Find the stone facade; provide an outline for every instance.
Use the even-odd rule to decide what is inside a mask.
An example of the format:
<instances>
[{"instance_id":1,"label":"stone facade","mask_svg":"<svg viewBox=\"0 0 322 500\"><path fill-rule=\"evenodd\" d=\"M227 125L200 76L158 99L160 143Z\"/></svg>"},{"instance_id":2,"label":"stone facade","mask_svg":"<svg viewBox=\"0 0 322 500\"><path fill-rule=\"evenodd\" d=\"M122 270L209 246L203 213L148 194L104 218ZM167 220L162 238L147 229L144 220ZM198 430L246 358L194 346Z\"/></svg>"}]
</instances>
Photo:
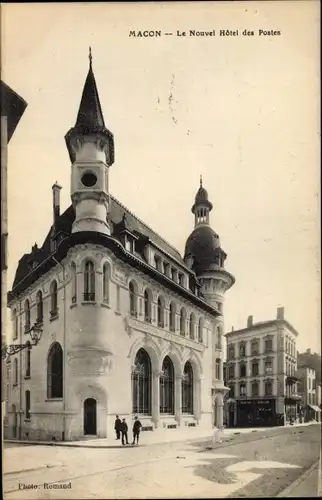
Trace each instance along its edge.
<instances>
[{"instance_id":1,"label":"stone facade","mask_svg":"<svg viewBox=\"0 0 322 500\"><path fill-rule=\"evenodd\" d=\"M234 278L222 266L227 255L221 250L218 238L209 226L209 212L212 207L205 189L200 187L195 200L196 222L202 238L215 235L205 263L197 246L190 248L187 242L185 258L110 195L108 177L110 168L114 161L114 141L112 133L105 127L91 62L76 123L65 137L72 164L71 206L60 216L59 185L53 185L53 223L42 249L34 246L31 253L20 260L9 302L12 316L13 342L19 344L26 342L33 324L43 329L40 344L11 357L7 367L7 406L6 437L42 440L77 440L89 435L104 438L114 433L115 416L120 415L131 426L134 416L138 414L144 429L158 432L185 427L198 427L206 430L223 423L223 398L226 391L223 380L223 309L224 293L234 284Z\"/></svg>"}]
</instances>

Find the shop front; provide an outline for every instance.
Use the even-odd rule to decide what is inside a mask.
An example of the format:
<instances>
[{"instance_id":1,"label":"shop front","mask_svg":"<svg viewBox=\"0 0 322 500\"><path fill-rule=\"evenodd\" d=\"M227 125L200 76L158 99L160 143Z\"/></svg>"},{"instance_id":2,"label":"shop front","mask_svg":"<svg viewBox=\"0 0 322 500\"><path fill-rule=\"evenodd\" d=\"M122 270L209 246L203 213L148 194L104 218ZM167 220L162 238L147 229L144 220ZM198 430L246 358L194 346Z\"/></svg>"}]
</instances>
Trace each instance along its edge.
<instances>
[{"instance_id":1,"label":"shop front","mask_svg":"<svg viewBox=\"0 0 322 500\"><path fill-rule=\"evenodd\" d=\"M236 427L266 427L276 425L276 400L272 398L270 399L249 399L241 400L237 401L237 420Z\"/></svg>"}]
</instances>

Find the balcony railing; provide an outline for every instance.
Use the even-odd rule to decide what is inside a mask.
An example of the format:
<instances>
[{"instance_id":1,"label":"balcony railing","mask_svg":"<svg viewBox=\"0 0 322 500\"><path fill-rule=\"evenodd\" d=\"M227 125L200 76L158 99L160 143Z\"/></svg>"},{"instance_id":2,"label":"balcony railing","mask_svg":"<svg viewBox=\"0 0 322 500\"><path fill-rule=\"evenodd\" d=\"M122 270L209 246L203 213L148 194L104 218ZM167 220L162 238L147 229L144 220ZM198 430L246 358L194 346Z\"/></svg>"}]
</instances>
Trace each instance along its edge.
<instances>
[{"instance_id":1,"label":"balcony railing","mask_svg":"<svg viewBox=\"0 0 322 500\"><path fill-rule=\"evenodd\" d=\"M131 310L130 313L131 316L137 318L138 315L136 310Z\"/></svg>"},{"instance_id":2,"label":"balcony railing","mask_svg":"<svg viewBox=\"0 0 322 500\"><path fill-rule=\"evenodd\" d=\"M151 316L147 315L145 315L145 321L149 323L153 322L152 321L152 320Z\"/></svg>"},{"instance_id":3,"label":"balcony railing","mask_svg":"<svg viewBox=\"0 0 322 500\"><path fill-rule=\"evenodd\" d=\"M93 292L89 293L84 293L84 301L87 302L94 302L95 300L95 293Z\"/></svg>"}]
</instances>

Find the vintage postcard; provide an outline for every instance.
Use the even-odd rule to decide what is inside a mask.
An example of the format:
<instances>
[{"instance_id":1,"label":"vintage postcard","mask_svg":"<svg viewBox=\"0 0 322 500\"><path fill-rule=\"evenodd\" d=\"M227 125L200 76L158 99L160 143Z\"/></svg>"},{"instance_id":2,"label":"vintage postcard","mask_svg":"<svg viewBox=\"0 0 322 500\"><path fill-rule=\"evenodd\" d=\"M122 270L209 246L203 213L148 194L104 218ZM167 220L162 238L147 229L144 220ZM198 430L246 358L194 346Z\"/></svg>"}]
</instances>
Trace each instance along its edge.
<instances>
[{"instance_id":1,"label":"vintage postcard","mask_svg":"<svg viewBox=\"0 0 322 500\"><path fill-rule=\"evenodd\" d=\"M1 8L1 198L3 495L8 500L40 499L211 498L238 497L318 496L321 446L320 228L320 5L316 0L298 1L211 2L2 3Z\"/></svg>"}]
</instances>

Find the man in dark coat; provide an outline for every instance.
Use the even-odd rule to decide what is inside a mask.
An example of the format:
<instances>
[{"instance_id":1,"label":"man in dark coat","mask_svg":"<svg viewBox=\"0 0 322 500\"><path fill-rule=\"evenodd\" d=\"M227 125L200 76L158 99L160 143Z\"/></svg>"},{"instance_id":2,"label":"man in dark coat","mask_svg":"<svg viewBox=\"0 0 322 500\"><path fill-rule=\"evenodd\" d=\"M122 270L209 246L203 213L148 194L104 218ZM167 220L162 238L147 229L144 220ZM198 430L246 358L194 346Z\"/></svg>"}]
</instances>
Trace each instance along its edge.
<instances>
[{"instance_id":1,"label":"man in dark coat","mask_svg":"<svg viewBox=\"0 0 322 500\"><path fill-rule=\"evenodd\" d=\"M114 428L116 433L116 439L119 440L120 438L121 431L120 428L121 424L121 420L118 415L116 415L115 424Z\"/></svg>"},{"instance_id":2,"label":"man in dark coat","mask_svg":"<svg viewBox=\"0 0 322 500\"><path fill-rule=\"evenodd\" d=\"M122 445L129 444L128 441L128 428L127 424L125 420L125 418L123 418L121 424L120 430L122 435Z\"/></svg>"},{"instance_id":3,"label":"man in dark coat","mask_svg":"<svg viewBox=\"0 0 322 500\"><path fill-rule=\"evenodd\" d=\"M137 416L135 416L135 420L133 426L133 440L132 445L134 445L136 440L137 446L139 442L140 429L141 430L142 425Z\"/></svg>"}]
</instances>

